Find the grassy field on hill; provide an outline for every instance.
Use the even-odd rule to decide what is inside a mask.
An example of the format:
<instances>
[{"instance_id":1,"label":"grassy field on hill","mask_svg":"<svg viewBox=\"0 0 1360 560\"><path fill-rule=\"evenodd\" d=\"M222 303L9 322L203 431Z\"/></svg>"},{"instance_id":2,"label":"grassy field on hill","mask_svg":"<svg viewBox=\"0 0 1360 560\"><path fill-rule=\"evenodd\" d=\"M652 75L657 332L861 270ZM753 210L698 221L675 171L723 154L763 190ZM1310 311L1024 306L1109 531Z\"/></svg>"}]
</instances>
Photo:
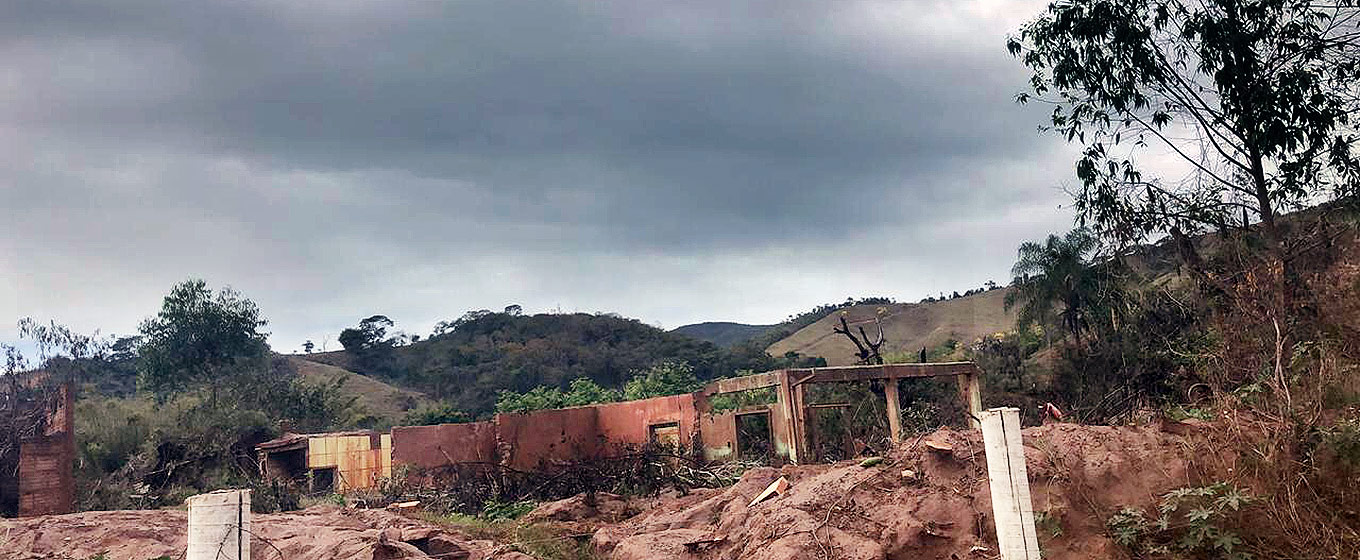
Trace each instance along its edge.
<instances>
[{"instance_id":1,"label":"grassy field on hill","mask_svg":"<svg viewBox=\"0 0 1360 560\"><path fill-rule=\"evenodd\" d=\"M345 395L357 397L355 404L359 409L358 414L361 418L368 417L361 424L390 425L401 421L409 411L430 404L430 400L422 393L393 386L373 378L331 365L312 360L307 355L292 355L287 358L298 374L305 381L311 383L329 383L339 378L344 380L341 390Z\"/></svg>"},{"instance_id":2,"label":"grassy field on hill","mask_svg":"<svg viewBox=\"0 0 1360 560\"><path fill-rule=\"evenodd\" d=\"M843 309L851 326L861 325L873 336L873 320L879 309L884 309L883 324L886 342L883 348L884 353L915 353L922 347L934 348L950 340L968 342L982 336L1012 330L1015 324L1015 314L1004 310L1005 289L998 289L960 298L933 302L857 305ZM766 348L769 354L778 356L791 351L825 358L830 365L843 365L856 363L854 345L844 336L833 332L833 327L838 324L841 311L836 311Z\"/></svg>"}]
</instances>

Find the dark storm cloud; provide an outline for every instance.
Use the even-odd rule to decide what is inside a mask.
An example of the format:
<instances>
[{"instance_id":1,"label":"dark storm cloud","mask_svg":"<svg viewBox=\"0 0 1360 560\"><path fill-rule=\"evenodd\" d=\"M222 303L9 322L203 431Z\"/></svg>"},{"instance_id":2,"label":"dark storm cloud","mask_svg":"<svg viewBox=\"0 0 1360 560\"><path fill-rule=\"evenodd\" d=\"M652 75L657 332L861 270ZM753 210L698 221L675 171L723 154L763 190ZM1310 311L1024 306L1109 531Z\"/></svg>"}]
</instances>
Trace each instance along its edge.
<instances>
[{"instance_id":1,"label":"dark storm cloud","mask_svg":"<svg viewBox=\"0 0 1360 560\"><path fill-rule=\"evenodd\" d=\"M979 2L771 2L323 1L133 2L9 2L0 11L0 140L14 157L3 166L13 188L0 215L23 227L31 242L13 242L9 252L29 262L63 258L142 270L214 269L224 258L320 281L345 276L370 289L393 267L515 255L574 254L585 260L626 256L722 255L799 247L823 250L883 228L917 238L961 214L1004 216L1006 209L1043 197L1052 208L1054 178L1068 175L1054 165L1052 144L1035 137L1036 115L1009 102L1024 74L1003 52L1003 33L1037 7ZM917 249L913 258L942 257L948 250ZM346 292L315 297L320 302L359 296ZM300 290L288 280L268 289Z\"/></svg>"}]
</instances>

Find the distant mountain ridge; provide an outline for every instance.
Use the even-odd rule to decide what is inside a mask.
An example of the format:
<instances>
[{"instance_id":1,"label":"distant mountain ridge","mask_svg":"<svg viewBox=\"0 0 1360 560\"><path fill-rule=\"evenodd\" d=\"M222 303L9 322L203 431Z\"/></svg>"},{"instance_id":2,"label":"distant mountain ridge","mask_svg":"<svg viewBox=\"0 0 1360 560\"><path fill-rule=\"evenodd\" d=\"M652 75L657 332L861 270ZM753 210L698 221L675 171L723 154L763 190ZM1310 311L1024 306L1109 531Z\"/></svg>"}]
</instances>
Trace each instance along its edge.
<instances>
[{"instance_id":1,"label":"distant mountain ridge","mask_svg":"<svg viewBox=\"0 0 1360 560\"><path fill-rule=\"evenodd\" d=\"M710 342L721 347L730 347L760 336L779 326L778 324L768 325L755 325L730 322L715 321L686 325L674 329L670 332Z\"/></svg>"}]
</instances>

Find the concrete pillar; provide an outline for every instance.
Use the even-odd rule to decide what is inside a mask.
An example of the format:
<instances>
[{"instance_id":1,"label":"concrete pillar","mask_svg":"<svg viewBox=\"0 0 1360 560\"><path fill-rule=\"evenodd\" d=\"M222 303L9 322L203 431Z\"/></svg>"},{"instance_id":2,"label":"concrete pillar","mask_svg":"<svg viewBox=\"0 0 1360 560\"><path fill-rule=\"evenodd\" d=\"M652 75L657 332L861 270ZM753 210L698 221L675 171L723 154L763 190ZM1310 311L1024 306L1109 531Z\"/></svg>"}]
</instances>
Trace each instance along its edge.
<instances>
[{"instance_id":1,"label":"concrete pillar","mask_svg":"<svg viewBox=\"0 0 1360 560\"><path fill-rule=\"evenodd\" d=\"M1022 443L1018 408L992 408L980 415L997 537L1002 560L1040 560L1040 556L1026 466Z\"/></svg>"},{"instance_id":2,"label":"concrete pillar","mask_svg":"<svg viewBox=\"0 0 1360 560\"><path fill-rule=\"evenodd\" d=\"M886 411L889 423L891 441L897 443L902 441L901 415L901 411L899 399L899 380L896 378L890 378L885 380Z\"/></svg>"},{"instance_id":3,"label":"concrete pillar","mask_svg":"<svg viewBox=\"0 0 1360 560\"><path fill-rule=\"evenodd\" d=\"M801 424L788 370L779 370L778 377L777 395L780 413L783 418L785 429L783 434L788 451L787 459L792 463L797 464L803 459L802 448L799 435L801 431L798 424Z\"/></svg>"},{"instance_id":4,"label":"concrete pillar","mask_svg":"<svg viewBox=\"0 0 1360 560\"><path fill-rule=\"evenodd\" d=\"M188 498L188 524L186 560L250 560L250 552L251 490L221 490Z\"/></svg>"},{"instance_id":5,"label":"concrete pillar","mask_svg":"<svg viewBox=\"0 0 1360 560\"><path fill-rule=\"evenodd\" d=\"M964 375L955 376L960 396L964 403L969 416L968 423L972 429L980 429L980 420L983 414L981 397L979 372L975 371Z\"/></svg>"}]
</instances>

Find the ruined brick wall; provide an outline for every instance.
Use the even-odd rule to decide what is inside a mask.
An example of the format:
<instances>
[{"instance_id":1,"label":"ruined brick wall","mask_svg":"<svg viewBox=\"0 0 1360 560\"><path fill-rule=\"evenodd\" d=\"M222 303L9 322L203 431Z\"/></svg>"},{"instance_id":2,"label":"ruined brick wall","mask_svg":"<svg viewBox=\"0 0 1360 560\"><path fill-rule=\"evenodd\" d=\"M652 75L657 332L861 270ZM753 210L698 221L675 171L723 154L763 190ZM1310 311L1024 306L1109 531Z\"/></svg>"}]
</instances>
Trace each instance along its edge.
<instances>
[{"instance_id":1,"label":"ruined brick wall","mask_svg":"<svg viewBox=\"0 0 1360 560\"><path fill-rule=\"evenodd\" d=\"M696 424L698 415L693 394L679 395L613 403L597 406L599 436L608 444L642 444L648 442L650 435L649 430L651 426L672 423L678 424L680 442L687 445L697 435Z\"/></svg>"},{"instance_id":2,"label":"ruined brick wall","mask_svg":"<svg viewBox=\"0 0 1360 560\"><path fill-rule=\"evenodd\" d=\"M427 426L393 427L392 432L392 459L395 464L402 464L422 468L433 468L463 463L497 463L495 423L487 421L470 423Z\"/></svg>"},{"instance_id":3,"label":"ruined brick wall","mask_svg":"<svg viewBox=\"0 0 1360 560\"><path fill-rule=\"evenodd\" d=\"M497 414L491 422L392 428L392 459L395 464L429 468L468 463L494 463L524 471L550 469L552 465L597 457L612 451L608 444L643 444L649 440L651 426L675 423L678 427L680 440L685 446L699 437L699 417L693 395L686 394L610 404L520 413Z\"/></svg>"},{"instance_id":4,"label":"ruined brick wall","mask_svg":"<svg viewBox=\"0 0 1360 560\"><path fill-rule=\"evenodd\" d=\"M73 464L74 460L73 409L72 397L69 385L63 385L58 389L56 405L48 419L47 427L41 435L21 442L18 475L18 513L20 517L66 513L74 511L74 481Z\"/></svg>"},{"instance_id":5,"label":"ruined brick wall","mask_svg":"<svg viewBox=\"0 0 1360 560\"><path fill-rule=\"evenodd\" d=\"M519 470L539 470L551 468L553 463L569 462L596 456L598 449L599 436L596 407L579 407L570 409L547 410L525 413L497 414L494 419L497 439L497 452L501 464Z\"/></svg>"}]
</instances>

